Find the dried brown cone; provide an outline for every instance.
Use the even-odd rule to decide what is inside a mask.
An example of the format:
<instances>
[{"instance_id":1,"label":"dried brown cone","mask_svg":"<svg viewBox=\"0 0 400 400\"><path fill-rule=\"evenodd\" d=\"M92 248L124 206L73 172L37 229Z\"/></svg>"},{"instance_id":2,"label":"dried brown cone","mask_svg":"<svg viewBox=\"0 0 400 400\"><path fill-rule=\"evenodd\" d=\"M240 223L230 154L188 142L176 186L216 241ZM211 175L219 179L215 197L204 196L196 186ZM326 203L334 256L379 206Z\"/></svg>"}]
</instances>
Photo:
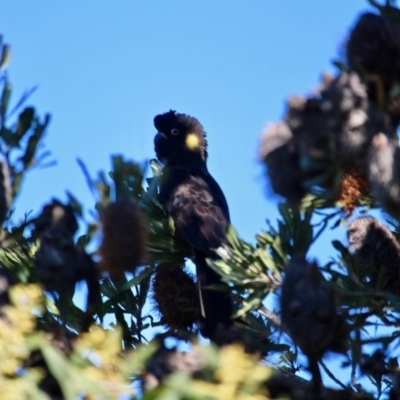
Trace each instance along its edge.
<instances>
[{"instance_id":1,"label":"dried brown cone","mask_svg":"<svg viewBox=\"0 0 400 400\"><path fill-rule=\"evenodd\" d=\"M359 19L350 34L347 45L346 52L347 58L350 68L359 72L359 73L380 74L384 76L392 78L397 76L400 77L400 38L398 34L398 28L397 24L391 24L382 16L371 13L364 13Z\"/></svg>"},{"instance_id":2,"label":"dried brown cone","mask_svg":"<svg viewBox=\"0 0 400 400\"><path fill-rule=\"evenodd\" d=\"M118 200L107 205L101 214L102 234L102 241L98 252L101 257L98 267L101 272L107 271L111 278L117 279L122 277L125 271L134 272L139 265L143 264L146 254L147 232L144 218L139 208L136 203L130 200Z\"/></svg>"},{"instance_id":3,"label":"dried brown cone","mask_svg":"<svg viewBox=\"0 0 400 400\"><path fill-rule=\"evenodd\" d=\"M355 170L351 170L344 175L340 183L339 193L337 201L341 203L344 210L350 215L352 214L355 209L359 204L359 199L364 196L368 194L369 190L367 182L360 172Z\"/></svg>"},{"instance_id":4,"label":"dried brown cone","mask_svg":"<svg viewBox=\"0 0 400 400\"><path fill-rule=\"evenodd\" d=\"M162 317L163 322L170 328L174 330L181 330L185 331L192 330L195 323L199 322L201 315L198 294L198 290L195 282L191 275L182 267L172 268L168 266L159 266L155 273L152 284L152 295L154 303L156 309Z\"/></svg>"},{"instance_id":5,"label":"dried brown cone","mask_svg":"<svg viewBox=\"0 0 400 400\"><path fill-rule=\"evenodd\" d=\"M306 192L302 185L302 180L301 171L299 167L299 157L293 145L293 141L292 134L288 126L285 122L277 122L268 125L262 133L259 152L261 161L267 166L267 174L273 191L287 199L294 204L298 204Z\"/></svg>"},{"instance_id":6,"label":"dried brown cone","mask_svg":"<svg viewBox=\"0 0 400 400\"><path fill-rule=\"evenodd\" d=\"M294 342L308 358L308 368L312 375L313 389L313 398L318 398L322 388L322 381L318 363L327 351L331 351L343 353L347 350L349 330L344 316L337 312L333 290L327 284L316 263L308 263L303 255L292 259L285 269L285 276L282 284L280 301L281 309L281 317L283 329L288 333Z\"/></svg>"},{"instance_id":7,"label":"dried brown cone","mask_svg":"<svg viewBox=\"0 0 400 400\"><path fill-rule=\"evenodd\" d=\"M400 220L400 158L400 149L395 141L388 138L385 134L379 132L373 139L369 153L368 176L371 188L375 198L387 212L397 219Z\"/></svg>"},{"instance_id":8,"label":"dried brown cone","mask_svg":"<svg viewBox=\"0 0 400 400\"><path fill-rule=\"evenodd\" d=\"M369 144L377 132L383 131L391 137L396 137L396 132L390 125L388 117L374 104L369 102L365 86L356 73L348 73L344 72L332 80L326 80L322 84L319 92L315 97L307 98L296 96L289 99L286 120L293 134L294 141L299 149L301 168L307 168L309 173L329 174L329 170L339 164L346 171L353 169L364 171Z\"/></svg>"},{"instance_id":9,"label":"dried brown cone","mask_svg":"<svg viewBox=\"0 0 400 400\"><path fill-rule=\"evenodd\" d=\"M349 36L346 48L346 53L347 59L350 69L358 72L362 77L363 81L367 83L369 99L373 101L389 113L394 127L398 126L400 119L400 114L395 104L397 99L392 97L393 90L400 82L400 22L394 18L390 20L384 16L371 13L366 13L361 15L355 26ZM392 9L397 12L400 10Z\"/></svg>"},{"instance_id":10,"label":"dried brown cone","mask_svg":"<svg viewBox=\"0 0 400 400\"><path fill-rule=\"evenodd\" d=\"M324 75L319 86L312 96L290 96L287 102L287 111L283 121L269 125L261 137L260 157L267 167L267 171L273 190L296 205L306 193L323 188L328 198L337 196L339 171L349 172L353 170L361 172L366 169L368 152L373 137L379 132L384 132L392 139L396 138L397 134L391 123L388 115L381 111L378 105L369 100L366 86L357 73L342 72L338 77Z\"/></svg>"},{"instance_id":11,"label":"dried brown cone","mask_svg":"<svg viewBox=\"0 0 400 400\"><path fill-rule=\"evenodd\" d=\"M358 265L358 278L361 282L370 286L374 289L385 290L393 294L400 295L400 245L390 230L376 219L370 216L363 216L356 219L350 223L347 229L347 233L350 251L354 253L355 259Z\"/></svg>"},{"instance_id":12,"label":"dried brown cone","mask_svg":"<svg viewBox=\"0 0 400 400\"><path fill-rule=\"evenodd\" d=\"M318 267L315 263L308 263L304 257L296 257L286 265L280 300L282 324L285 331L289 334L293 341L309 359L320 360L326 351L345 352L347 348L347 325L342 315L337 313L334 294L326 282Z\"/></svg>"}]
</instances>

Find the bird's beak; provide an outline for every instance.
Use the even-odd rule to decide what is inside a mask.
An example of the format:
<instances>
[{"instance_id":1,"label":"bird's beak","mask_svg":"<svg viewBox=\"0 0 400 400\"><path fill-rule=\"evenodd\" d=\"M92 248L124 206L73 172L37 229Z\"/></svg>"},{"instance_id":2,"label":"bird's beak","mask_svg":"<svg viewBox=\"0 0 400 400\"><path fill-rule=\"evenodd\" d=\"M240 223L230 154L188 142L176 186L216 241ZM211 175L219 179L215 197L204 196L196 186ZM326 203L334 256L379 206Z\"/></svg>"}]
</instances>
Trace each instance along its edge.
<instances>
[{"instance_id":1,"label":"bird's beak","mask_svg":"<svg viewBox=\"0 0 400 400\"><path fill-rule=\"evenodd\" d=\"M157 132L157 133L154 138L154 143L156 146L159 141L163 140L167 139L167 137L164 133L160 132Z\"/></svg>"}]
</instances>

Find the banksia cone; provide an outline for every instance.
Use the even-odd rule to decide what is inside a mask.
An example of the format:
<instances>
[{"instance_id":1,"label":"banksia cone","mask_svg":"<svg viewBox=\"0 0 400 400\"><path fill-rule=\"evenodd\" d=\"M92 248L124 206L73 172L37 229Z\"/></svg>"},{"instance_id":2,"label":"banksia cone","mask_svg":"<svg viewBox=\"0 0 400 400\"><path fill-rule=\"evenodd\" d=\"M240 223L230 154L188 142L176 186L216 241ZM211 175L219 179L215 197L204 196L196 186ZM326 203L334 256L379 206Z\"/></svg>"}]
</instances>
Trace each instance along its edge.
<instances>
[{"instance_id":1,"label":"banksia cone","mask_svg":"<svg viewBox=\"0 0 400 400\"><path fill-rule=\"evenodd\" d=\"M340 183L339 193L337 201L341 203L344 210L345 210L350 216L359 203L359 199L364 196L368 194L368 185L366 181L360 173L354 170L352 170L344 175Z\"/></svg>"},{"instance_id":2,"label":"banksia cone","mask_svg":"<svg viewBox=\"0 0 400 400\"><path fill-rule=\"evenodd\" d=\"M310 359L317 360L321 358L326 351L345 352L347 345L347 326L343 316L337 313L333 292L329 287L315 263L309 263L302 257L291 261L285 269L285 275L282 286L282 291L280 300L283 326L294 342Z\"/></svg>"},{"instance_id":3,"label":"banksia cone","mask_svg":"<svg viewBox=\"0 0 400 400\"><path fill-rule=\"evenodd\" d=\"M329 182L329 172L333 163L340 166L346 171L351 169L364 170L368 147L374 135L380 131L386 132L394 138L397 133L392 129L384 115L377 106L368 101L366 88L357 74L343 72L337 77L329 80L325 79L316 95L310 98L299 98L303 101L294 101L297 97L289 99L286 120L292 132L301 157L300 162L301 167L311 174L328 175L325 179Z\"/></svg>"},{"instance_id":4,"label":"banksia cone","mask_svg":"<svg viewBox=\"0 0 400 400\"><path fill-rule=\"evenodd\" d=\"M268 125L262 134L259 153L261 161L263 161L267 167L267 172L273 191L287 199L291 202L295 204L299 202L306 192L302 186L301 171L299 167L299 158L293 146L292 134L286 123L282 122L279 122Z\"/></svg>"},{"instance_id":5,"label":"banksia cone","mask_svg":"<svg viewBox=\"0 0 400 400\"><path fill-rule=\"evenodd\" d=\"M393 78L400 77L400 39L396 25L391 24L382 16L371 13L364 13L360 18L351 32L348 41L346 50L348 63L350 68L360 73L379 74L387 78Z\"/></svg>"},{"instance_id":6,"label":"banksia cone","mask_svg":"<svg viewBox=\"0 0 400 400\"><path fill-rule=\"evenodd\" d=\"M103 235L101 244L99 250L101 256L101 260L98 266L100 270L108 272L112 278L121 278L125 271L134 272L136 268L144 262L147 235L143 217L136 203L130 200L119 200L108 204L101 214L102 231Z\"/></svg>"},{"instance_id":7,"label":"banksia cone","mask_svg":"<svg viewBox=\"0 0 400 400\"><path fill-rule=\"evenodd\" d=\"M270 125L262 136L260 153L262 159L268 168L268 173L273 190L293 203L298 203L305 194L316 189L325 189L328 196L336 197L339 174L351 171L364 172L366 168L369 147L374 136L379 132L384 132L392 139L396 138L396 131L391 124L388 116L374 103L368 100L367 88L356 73L343 72L335 78L325 75L320 85L312 96L291 96L287 102L287 110L284 121Z\"/></svg>"},{"instance_id":8,"label":"banksia cone","mask_svg":"<svg viewBox=\"0 0 400 400\"><path fill-rule=\"evenodd\" d=\"M364 216L356 219L350 223L347 229L349 248L353 253L358 265L358 277L361 282L370 285L372 288L386 290L394 294L400 295L400 246L396 239L389 229L383 225L376 219L370 216Z\"/></svg>"},{"instance_id":9,"label":"banksia cone","mask_svg":"<svg viewBox=\"0 0 400 400\"><path fill-rule=\"evenodd\" d=\"M400 121L400 113L398 89L400 82L400 21L395 19L390 20L384 16L370 13L365 13L360 18L351 32L347 43L346 50L347 59L350 69L358 72L362 77L363 81L367 83L369 99L376 103L385 111L390 115L393 127L397 127ZM393 8L393 13L400 10Z\"/></svg>"},{"instance_id":10,"label":"banksia cone","mask_svg":"<svg viewBox=\"0 0 400 400\"><path fill-rule=\"evenodd\" d=\"M318 362L323 356L326 351L331 351L343 353L347 350L347 342L349 331L345 318L337 312L333 294L315 263L308 263L303 256L291 260L285 269L285 275L282 285L282 290L280 299L283 329L288 333L294 342L308 358L308 367L313 377L313 398L319 398L322 382Z\"/></svg>"},{"instance_id":11,"label":"banksia cone","mask_svg":"<svg viewBox=\"0 0 400 400\"><path fill-rule=\"evenodd\" d=\"M152 286L153 292L153 298L156 310L160 313L165 324L172 329L177 330L192 330L194 324L199 321L201 316L196 284L191 276L182 267L170 268L167 266L159 266L155 273Z\"/></svg>"},{"instance_id":12,"label":"banksia cone","mask_svg":"<svg viewBox=\"0 0 400 400\"><path fill-rule=\"evenodd\" d=\"M390 141L386 135L379 133L374 138L372 142L369 154L369 162L368 171L369 179L373 194L381 204L385 211L392 215L396 219L400 220L400 149L394 141Z\"/></svg>"}]
</instances>

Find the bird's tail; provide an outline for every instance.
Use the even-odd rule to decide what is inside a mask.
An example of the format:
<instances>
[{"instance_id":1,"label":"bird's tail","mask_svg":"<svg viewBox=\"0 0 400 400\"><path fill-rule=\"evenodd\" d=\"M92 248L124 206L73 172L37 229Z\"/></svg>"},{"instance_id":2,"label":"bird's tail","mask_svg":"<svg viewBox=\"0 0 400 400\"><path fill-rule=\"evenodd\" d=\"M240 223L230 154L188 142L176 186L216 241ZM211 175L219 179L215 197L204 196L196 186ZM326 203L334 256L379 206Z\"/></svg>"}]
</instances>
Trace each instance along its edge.
<instances>
[{"instance_id":1,"label":"bird's tail","mask_svg":"<svg viewBox=\"0 0 400 400\"><path fill-rule=\"evenodd\" d=\"M204 253L196 252L195 255L196 267L196 271L199 287L199 292L201 311L203 319L201 329L201 334L205 337L215 341L219 335L227 328L233 325L233 322L231 317L233 310L229 290L225 293L208 288L212 285L225 285L222 281L220 276L213 270L208 265L206 261L206 257Z\"/></svg>"}]
</instances>

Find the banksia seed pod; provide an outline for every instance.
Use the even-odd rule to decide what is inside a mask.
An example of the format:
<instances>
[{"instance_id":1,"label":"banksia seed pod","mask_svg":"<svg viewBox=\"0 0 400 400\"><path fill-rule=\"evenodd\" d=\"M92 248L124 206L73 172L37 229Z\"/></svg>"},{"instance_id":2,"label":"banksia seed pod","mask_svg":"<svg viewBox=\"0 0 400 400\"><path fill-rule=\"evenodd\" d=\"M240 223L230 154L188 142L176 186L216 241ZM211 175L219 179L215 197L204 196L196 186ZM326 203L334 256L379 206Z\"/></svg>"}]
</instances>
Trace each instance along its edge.
<instances>
[{"instance_id":1,"label":"banksia seed pod","mask_svg":"<svg viewBox=\"0 0 400 400\"><path fill-rule=\"evenodd\" d=\"M159 266L156 271L152 282L153 298L156 310L159 312L166 325L175 330L189 330L193 329L193 325L200 320L201 315L198 297L198 290L192 277L181 267L171 268L167 266Z\"/></svg>"},{"instance_id":2,"label":"banksia seed pod","mask_svg":"<svg viewBox=\"0 0 400 400\"><path fill-rule=\"evenodd\" d=\"M325 169L325 176L332 167L332 162L339 165L346 171L351 169L364 170L368 147L374 135L381 130L395 137L396 133L391 127L388 120L376 105L369 103L366 88L356 73L347 73L343 72L333 80L327 80L321 87L318 95L301 102L290 100L288 104L288 111L286 120L293 134L294 140L299 150L301 158L301 167L305 166L312 172L321 174Z\"/></svg>"},{"instance_id":3,"label":"banksia seed pod","mask_svg":"<svg viewBox=\"0 0 400 400\"><path fill-rule=\"evenodd\" d=\"M348 331L346 323L343 317L337 313L333 294L315 263L308 263L303 256L290 261L285 270L285 275L282 285L282 290L280 299L283 328L290 336L294 342L310 360L319 360L327 350L341 352L346 350L346 343Z\"/></svg>"},{"instance_id":4,"label":"banksia seed pod","mask_svg":"<svg viewBox=\"0 0 400 400\"><path fill-rule=\"evenodd\" d=\"M376 219L370 216L363 216L356 219L350 223L347 229L347 233L349 244L349 249L353 252L359 268L359 278L361 282L366 283L374 288L379 289L386 290L394 294L400 295L400 245L389 229L383 225Z\"/></svg>"},{"instance_id":5,"label":"banksia seed pod","mask_svg":"<svg viewBox=\"0 0 400 400\"><path fill-rule=\"evenodd\" d=\"M292 134L288 126L283 122L276 122L268 125L267 126L262 133L260 147L259 152L261 160L266 160L276 150L290 143L292 139Z\"/></svg>"},{"instance_id":6,"label":"banksia seed pod","mask_svg":"<svg viewBox=\"0 0 400 400\"><path fill-rule=\"evenodd\" d=\"M393 127L397 127L400 121L400 110L398 104L399 100L398 93L398 83L400 80L400 22L394 19L390 20L384 16L371 13L364 13L360 18L351 32L346 47L346 55L350 69L357 71L368 86L368 95L370 100L380 105L381 108L389 114L391 121Z\"/></svg>"},{"instance_id":7,"label":"banksia seed pod","mask_svg":"<svg viewBox=\"0 0 400 400\"><path fill-rule=\"evenodd\" d=\"M400 70L400 39L396 33L396 26L391 26L382 16L371 13L364 13L360 18L351 32L348 41L346 51L347 58L350 68L360 73L379 74L388 77L392 77L399 76Z\"/></svg>"},{"instance_id":8,"label":"banksia seed pod","mask_svg":"<svg viewBox=\"0 0 400 400\"><path fill-rule=\"evenodd\" d=\"M376 132L385 132L390 138L395 139L397 135L388 115L383 112L377 104L369 100L367 86L355 72L343 72L335 78L329 75L323 76L320 84L312 96L290 96L287 102L287 110L283 121L269 125L261 137L260 156L267 167L267 171L273 190L287 199L293 204L299 203L306 193L325 188L327 197L336 197L339 179L338 171L347 173L354 170L362 173L366 169L369 146Z\"/></svg>"},{"instance_id":9,"label":"banksia seed pod","mask_svg":"<svg viewBox=\"0 0 400 400\"><path fill-rule=\"evenodd\" d=\"M368 175L373 194L381 204L385 211L392 215L396 219L400 220L400 150L396 143L390 140L382 133L378 133L373 139L369 154Z\"/></svg>"},{"instance_id":10,"label":"banksia seed pod","mask_svg":"<svg viewBox=\"0 0 400 400\"><path fill-rule=\"evenodd\" d=\"M99 250L101 260L98 265L99 270L108 272L112 278L121 278L125 271L134 272L136 268L144 262L146 251L146 245L147 237L144 219L140 210L136 203L130 200L118 200L107 205L101 214L102 234L102 241Z\"/></svg>"},{"instance_id":11,"label":"banksia seed pod","mask_svg":"<svg viewBox=\"0 0 400 400\"><path fill-rule=\"evenodd\" d=\"M287 199L292 203L297 204L306 193L302 185L301 172L298 163L298 155L295 151L292 142L292 134L287 124L283 122L277 122L267 126L262 134L259 152L261 161L267 166L267 172L273 191Z\"/></svg>"}]
</instances>

